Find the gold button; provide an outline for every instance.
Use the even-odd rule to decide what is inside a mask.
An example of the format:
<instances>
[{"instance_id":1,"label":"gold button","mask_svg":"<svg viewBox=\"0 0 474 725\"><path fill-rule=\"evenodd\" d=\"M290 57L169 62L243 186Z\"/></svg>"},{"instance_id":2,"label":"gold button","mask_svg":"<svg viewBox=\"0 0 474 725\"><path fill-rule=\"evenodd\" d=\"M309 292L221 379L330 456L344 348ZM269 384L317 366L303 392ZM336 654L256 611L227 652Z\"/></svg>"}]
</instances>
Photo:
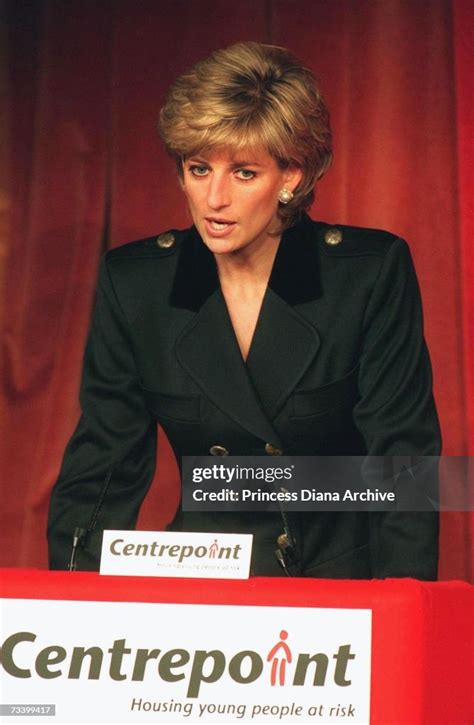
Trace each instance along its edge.
<instances>
[{"instance_id":1,"label":"gold button","mask_svg":"<svg viewBox=\"0 0 474 725\"><path fill-rule=\"evenodd\" d=\"M267 455L275 456L279 456L282 455L282 450L279 448L270 443L266 443L265 446L265 451Z\"/></svg>"},{"instance_id":2,"label":"gold button","mask_svg":"<svg viewBox=\"0 0 474 725\"><path fill-rule=\"evenodd\" d=\"M229 451L223 446L219 445L212 445L209 451L211 455L216 456L225 456L229 455Z\"/></svg>"},{"instance_id":3,"label":"gold button","mask_svg":"<svg viewBox=\"0 0 474 725\"><path fill-rule=\"evenodd\" d=\"M342 231L336 228L332 228L327 230L325 234L325 242L330 246L336 246L342 242L343 236Z\"/></svg>"},{"instance_id":4,"label":"gold button","mask_svg":"<svg viewBox=\"0 0 474 725\"><path fill-rule=\"evenodd\" d=\"M175 236L170 233L165 233L157 237L156 242L159 247L165 249L169 248L173 246L175 242Z\"/></svg>"},{"instance_id":5,"label":"gold button","mask_svg":"<svg viewBox=\"0 0 474 725\"><path fill-rule=\"evenodd\" d=\"M278 546L282 549L288 548L289 544L288 537L286 533L283 533L278 536L277 541Z\"/></svg>"}]
</instances>

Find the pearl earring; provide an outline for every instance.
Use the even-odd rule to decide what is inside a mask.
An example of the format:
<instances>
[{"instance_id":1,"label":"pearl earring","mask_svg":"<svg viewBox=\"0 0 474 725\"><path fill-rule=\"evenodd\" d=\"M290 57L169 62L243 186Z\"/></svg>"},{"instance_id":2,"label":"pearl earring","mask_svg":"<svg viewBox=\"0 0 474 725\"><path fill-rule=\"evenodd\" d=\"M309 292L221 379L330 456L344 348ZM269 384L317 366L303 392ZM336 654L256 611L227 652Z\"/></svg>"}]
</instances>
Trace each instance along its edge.
<instances>
[{"instance_id":1,"label":"pearl earring","mask_svg":"<svg viewBox=\"0 0 474 725\"><path fill-rule=\"evenodd\" d=\"M284 187L280 191L278 195L278 199L281 203L286 205L287 204L293 199L294 195L292 191Z\"/></svg>"}]
</instances>

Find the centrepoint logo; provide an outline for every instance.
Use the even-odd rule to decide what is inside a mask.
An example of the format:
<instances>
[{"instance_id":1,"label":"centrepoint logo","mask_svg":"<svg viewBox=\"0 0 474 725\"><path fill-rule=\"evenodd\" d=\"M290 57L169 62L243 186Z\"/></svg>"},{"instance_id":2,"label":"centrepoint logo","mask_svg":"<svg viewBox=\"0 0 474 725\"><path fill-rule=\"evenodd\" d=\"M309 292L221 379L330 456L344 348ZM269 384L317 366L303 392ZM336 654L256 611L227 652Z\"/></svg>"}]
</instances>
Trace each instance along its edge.
<instances>
[{"instance_id":1,"label":"centrepoint logo","mask_svg":"<svg viewBox=\"0 0 474 725\"><path fill-rule=\"evenodd\" d=\"M109 546L111 554L118 557L149 557L155 559L176 559L179 564L186 560L207 559L218 560L216 559L235 560L239 559L242 548L240 544L235 544L231 546L224 546L220 545L218 539L213 539L209 546L202 545L194 546L190 544L162 544L158 541L154 541L150 543L126 543L125 538L117 538L112 541Z\"/></svg>"},{"instance_id":2,"label":"centrepoint logo","mask_svg":"<svg viewBox=\"0 0 474 725\"><path fill-rule=\"evenodd\" d=\"M125 639L115 639L108 650L98 646L74 646L69 649L56 644L39 649L34 646L38 636L32 632L16 632L5 640L2 647L2 666L6 673L15 678L27 679L37 677L44 679L65 678L71 680L85 679L89 680L110 679L116 681L149 681L155 678L167 683L180 683L185 686L187 698L198 698L202 685L213 686L223 678L228 678L238 685L245 686L260 680L271 687L284 687L289 688L306 686L323 687L329 682L343 688L351 685L350 672L350 662L357 657L352 653L350 644L342 644L333 652L292 652L290 632L282 628L268 651L262 653L248 648L231 654L218 649L190 651L179 647L165 651L158 648L149 649L128 647Z\"/></svg>"}]
</instances>

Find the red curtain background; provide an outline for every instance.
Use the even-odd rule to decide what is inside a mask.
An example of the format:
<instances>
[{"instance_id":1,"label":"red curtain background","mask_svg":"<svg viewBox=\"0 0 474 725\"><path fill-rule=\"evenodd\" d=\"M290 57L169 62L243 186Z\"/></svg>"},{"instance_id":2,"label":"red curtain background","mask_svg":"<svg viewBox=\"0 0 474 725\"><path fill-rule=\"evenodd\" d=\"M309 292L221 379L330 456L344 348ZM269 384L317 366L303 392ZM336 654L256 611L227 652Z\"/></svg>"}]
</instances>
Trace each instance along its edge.
<instances>
[{"instance_id":1,"label":"red curtain background","mask_svg":"<svg viewBox=\"0 0 474 725\"><path fill-rule=\"evenodd\" d=\"M46 566L45 524L47 505L65 445L78 416L77 395L83 347L91 312L98 261L105 248L190 223L173 169L159 144L155 130L157 114L169 84L181 72L214 49L247 38L287 46L316 72L330 107L335 141L335 163L320 185L311 215L328 221L391 229L409 240L422 286L427 336L434 368L435 386L447 455L474 454L474 256L469 245L472 234L473 113L469 81L471 72L473 4L468 0L267 0L48 0L41 1L11 0L0 32L7 41L7 70L0 78L2 95L6 97L6 116L0 117L5 141L0 149L0 159L8 161L0 175L1 276L3 280L2 469L3 488L0 553L2 566ZM472 579L473 514L449 513L442 518L441 578ZM141 511L140 528L159 528L170 518L177 501L177 475L166 440L161 436L157 477Z\"/></svg>"}]
</instances>

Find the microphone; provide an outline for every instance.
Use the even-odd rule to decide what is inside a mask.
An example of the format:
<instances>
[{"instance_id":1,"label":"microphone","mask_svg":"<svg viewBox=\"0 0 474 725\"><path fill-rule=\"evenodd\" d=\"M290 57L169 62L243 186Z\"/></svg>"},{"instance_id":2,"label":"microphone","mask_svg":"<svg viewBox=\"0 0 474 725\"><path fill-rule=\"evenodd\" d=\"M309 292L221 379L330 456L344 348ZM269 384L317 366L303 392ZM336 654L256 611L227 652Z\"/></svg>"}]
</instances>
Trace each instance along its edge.
<instances>
[{"instance_id":1,"label":"microphone","mask_svg":"<svg viewBox=\"0 0 474 725\"><path fill-rule=\"evenodd\" d=\"M108 470L103 484L100 491L96 505L87 525L87 528L77 527L75 528L72 542L72 548L71 555L68 567L68 571L76 571L77 567L77 557L79 546L84 546L87 534L95 529L97 523L97 519L104 500L110 485L112 474L117 464L115 464Z\"/></svg>"},{"instance_id":2,"label":"microphone","mask_svg":"<svg viewBox=\"0 0 474 725\"><path fill-rule=\"evenodd\" d=\"M68 571L76 571L76 560L79 544L83 543L86 533L86 529L78 527L76 527L74 531L71 556L68 567Z\"/></svg>"},{"instance_id":3,"label":"microphone","mask_svg":"<svg viewBox=\"0 0 474 725\"><path fill-rule=\"evenodd\" d=\"M278 562L287 576L297 576L301 567L301 563L298 557L294 538L292 534L287 515L282 504L278 500L278 505L283 523L284 533L279 535L277 541L278 547L275 552L276 557ZM289 493L285 488L280 487L280 492Z\"/></svg>"}]
</instances>

